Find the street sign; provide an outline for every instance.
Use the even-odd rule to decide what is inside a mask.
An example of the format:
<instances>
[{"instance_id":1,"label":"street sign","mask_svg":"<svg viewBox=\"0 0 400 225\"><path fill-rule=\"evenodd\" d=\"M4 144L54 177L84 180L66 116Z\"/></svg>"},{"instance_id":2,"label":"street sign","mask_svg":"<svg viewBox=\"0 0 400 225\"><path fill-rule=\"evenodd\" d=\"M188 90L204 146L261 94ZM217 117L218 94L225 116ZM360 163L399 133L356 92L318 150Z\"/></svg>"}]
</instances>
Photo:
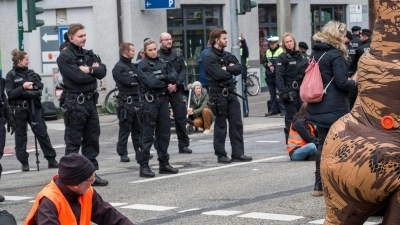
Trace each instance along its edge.
<instances>
[{"instance_id":1,"label":"street sign","mask_svg":"<svg viewBox=\"0 0 400 225\"><path fill-rule=\"evenodd\" d=\"M58 28L59 44L61 45L64 41L64 34L68 31L68 27L58 27Z\"/></svg>"},{"instance_id":2,"label":"street sign","mask_svg":"<svg viewBox=\"0 0 400 225\"><path fill-rule=\"evenodd\" d=\"M44 26L39 28L40 30L40 36L42 63L42 73L52 74L52 68L57 68L56 60L59 55L59 34L57 29L54 29L54 26Z\"/></svg>"},{"instance_id":3,"label":"street sign","mask_svg":"<svg viewBox=\"0 0 400 225\"><path fill-rule=\"evenodd\" d=\"M146 10L163 9L173 9L177 8L177 0L142 0L142 10Z\"/></svg>"}]
</instances>

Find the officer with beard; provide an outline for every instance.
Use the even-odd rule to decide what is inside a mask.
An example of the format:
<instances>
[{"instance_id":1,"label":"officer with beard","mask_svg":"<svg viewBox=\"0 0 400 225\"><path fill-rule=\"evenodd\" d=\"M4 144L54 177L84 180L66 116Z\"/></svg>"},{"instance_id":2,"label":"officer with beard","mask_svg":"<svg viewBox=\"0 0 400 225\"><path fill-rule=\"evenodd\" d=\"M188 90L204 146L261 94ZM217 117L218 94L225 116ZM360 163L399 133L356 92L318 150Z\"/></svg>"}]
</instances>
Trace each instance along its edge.
<instances>
[{"instance_id":1,"label":"officer with beard","mask_svg":"<svg viewBox=\"0 0 400 225\"><path fill-rule=\"evenodd\" d=\"M186 129L186 117L187 111L186 107L183 102L182 93L184 85L184 81L187 75L187 66L182 54L174 49L172 49L172 38L169 33L163 32L160 36L160 48L158 51L158 57L165 60L167 62L171 63L176 72L178 73L179 77L175 84L168 84L168 89L170 97L169 101L172 107L175 123L176 132L178 137L178 141L179 153L189 154L193 152L189 147L189 138Z\"/></svg>"},{"instance_id":2,"label":"officer with beard","mask_svg":"<svg viewBox=\"0 0 400 225\"><path fill-rule=\"evenodd\" d=\"M205 77L209 80L210 88L210 95L209 106L216 117L214 129L214 142L213 142L215 154L218 159L218 163L244 162L252 160L252 157L244 155L243 126L241 116L240 105L235 88L235 83L231 76L237 76L241 74L241 65L235 56L228 52L224 51L224 49L227 45L226 31L221 28L215 28L210 35L210 43L212 46L203 59L203 63L205 70ZM229 123L229 136L232 149L231 159L227 157L227 153L225 150L225 143L227 132L227 119Z\"/></svg>"}]
</instances>

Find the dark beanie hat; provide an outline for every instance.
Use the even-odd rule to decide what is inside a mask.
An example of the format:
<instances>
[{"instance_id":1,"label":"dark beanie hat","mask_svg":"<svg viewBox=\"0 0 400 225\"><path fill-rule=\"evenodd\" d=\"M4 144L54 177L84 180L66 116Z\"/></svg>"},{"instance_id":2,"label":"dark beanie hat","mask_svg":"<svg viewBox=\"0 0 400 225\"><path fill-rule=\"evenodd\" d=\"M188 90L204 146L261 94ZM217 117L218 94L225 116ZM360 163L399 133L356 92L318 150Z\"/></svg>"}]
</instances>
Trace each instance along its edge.
<instances>
[{"instance_id":1,"label":"dark beanie hat","mask_svg":"<svg viewBox=\"0 0 400 225\"><path fill-rule=\"evenodd\" d=\"M352 32L356 31L361 30L361 27L357 26L354 26L351 28Z\"/></svg>"},{"instance_id":2,"label":"dark beanie hat","mask_svg":"<svg viewBox=\"0 0 400 225\"><path fill-rule=\"evenodd\" d=\"M62 157L59 162L59 167L58 174L60 179L65 185L69 185L73 186L78 185L84 181L91 177L95 170L93 164L85 157L77 153L72 153Z\"/></svg>"},{"instance_id":3,"label":"dark beanie hat","mask_svg":"<svg viewBox=\"0 0 400 225\"><path fill-rule=\"evenodd\" d=\"M299 42L298 47L301 48L308 50L309 49L307 43L303 42Z\"/></svg>"},{"instance_id":4,"label":"dark beanie hat","mask_svg":"<svg viewBox=\"0 0 400 225\"><path fill-rule=\"evenodd\" d=\"M361 35L362 34L366 36L371 37L372 33L369 29L362 29L361 31Z\"/></svg>"},{"instance_id":5,"label":"dark beanie hat","mask_svg":"<svg viewBox=\"0 0 400 225\"><path fill-rule=\"evenodd\" d=\"M352 33L349 31L347 31L346 36L349 40L352 40Z\"/></svg>"},{"instance_id":6,"label":"dark beanie hat","mask_svg":"<svg viewBox=\"0 0 400 225\"><path fill-rule=\"evenodd\" d=\"M146 38L142 41L144 42L150 39L151 38Z\"/></svg>"}]
</instances>

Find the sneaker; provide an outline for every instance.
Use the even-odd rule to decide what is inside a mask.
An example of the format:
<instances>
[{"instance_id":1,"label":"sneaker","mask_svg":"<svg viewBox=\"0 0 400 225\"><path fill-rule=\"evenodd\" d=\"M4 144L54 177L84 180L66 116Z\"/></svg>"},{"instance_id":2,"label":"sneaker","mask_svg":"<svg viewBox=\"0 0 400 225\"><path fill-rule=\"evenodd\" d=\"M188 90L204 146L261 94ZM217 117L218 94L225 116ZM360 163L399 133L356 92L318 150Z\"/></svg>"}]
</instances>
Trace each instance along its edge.
<instances>
[{"instance_id":1,"label":"sneaker","mask_svg":"<svg viewBox=\"0 0 400 225\"><path fill-rule=\"evenodd\" d=\"M106 186L108 185L108 181L99 177L96 173L95 175L95 180L93 184L91 185L94 186Z\"/></svg>"},{"instance_id":2,"label":"sneaker","mask_svg":"<svg viewBox=\"0 0 400 225\"><path fill-rule=\"evenodd\" d=\"M212 133L213 132L209 129L205 129L203 132L203 134L208 135Z\"/></svg>"}]
</instances>

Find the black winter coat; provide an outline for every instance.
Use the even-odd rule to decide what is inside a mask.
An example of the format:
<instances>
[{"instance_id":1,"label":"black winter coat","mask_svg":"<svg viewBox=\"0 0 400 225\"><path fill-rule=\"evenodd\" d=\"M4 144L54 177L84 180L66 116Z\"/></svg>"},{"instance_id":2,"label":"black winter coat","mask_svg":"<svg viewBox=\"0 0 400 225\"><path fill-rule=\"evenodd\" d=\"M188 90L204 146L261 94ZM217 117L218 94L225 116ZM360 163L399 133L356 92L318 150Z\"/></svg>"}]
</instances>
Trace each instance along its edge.
<instances>
[{"instance_id":1,"label":"black winter coat","mask_svg":"<svg viewBox=\"0 0 400 225\"><path fill-rule=\"evenodd\" d=\"M334 79L333 79L321 101L317 103L308 103L307 108L307 122L315 125L319 127L329 128L334 122L344 115L349 112L349 107L347 98L349 90L353 89L356 85L355 81L351 80L348 80L347 73L346 60L343 56L342 52L329 44L317 41L313 47L313 55L317 62L324 52L327 52L319 62L319 66L324 86L325 88L334 76Z\"/></svg>"},{"instance_id":2,"label":"black winter coat","mask_svg":"<svg viewBox=\"0 0 400 225\"><path fill-rule=\"evenodd\" d=\"M130 59L124 57L124 56L120 55L120 60L117 62L112 71L113 77L117 87L119 91L118 95L121 96L127 96L138 95L139 93L139 87L138 87L136 79L134 77L137 73L137 65L133 64Z\"/></svg>"}]
</instances>

